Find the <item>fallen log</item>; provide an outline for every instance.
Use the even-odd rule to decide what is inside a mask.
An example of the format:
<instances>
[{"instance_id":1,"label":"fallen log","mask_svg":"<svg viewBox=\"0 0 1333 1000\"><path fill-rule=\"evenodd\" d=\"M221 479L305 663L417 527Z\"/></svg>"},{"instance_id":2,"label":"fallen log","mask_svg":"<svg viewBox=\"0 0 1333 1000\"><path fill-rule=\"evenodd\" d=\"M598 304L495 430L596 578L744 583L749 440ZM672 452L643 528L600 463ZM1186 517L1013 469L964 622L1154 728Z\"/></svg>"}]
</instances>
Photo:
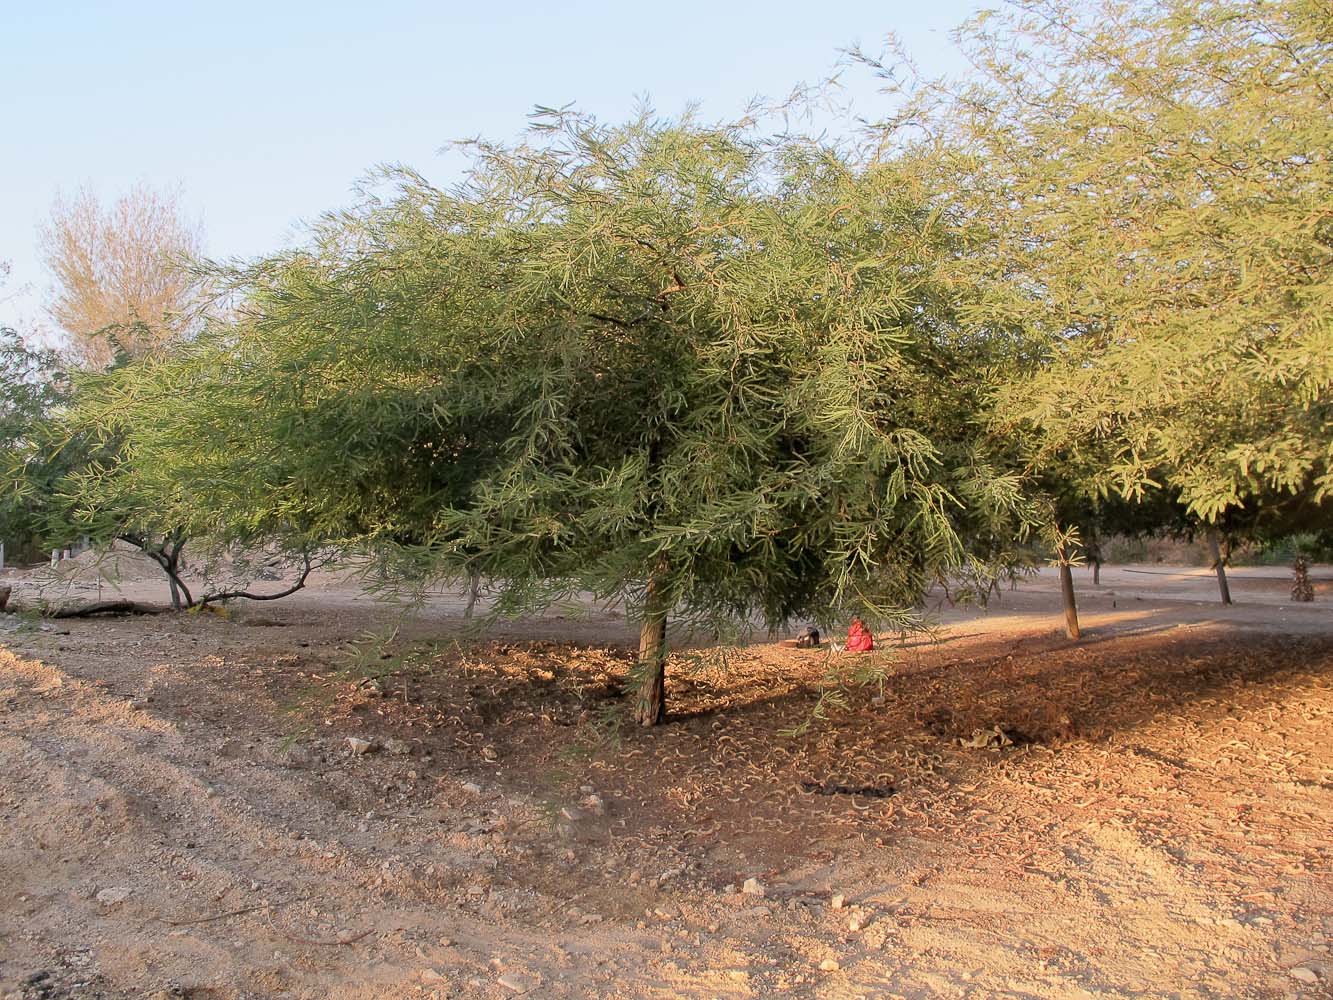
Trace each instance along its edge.
<instances>
[{"instance_id":1,"label":"fallen log","mask_svg":"<svg viewBox=\"0 0 1333 1000\"><path fill-rule=\"evenodd\" d=\"M70 607L48 608L41 611L42 617L53 619L64 619L88 617L105 614L112 615L120 614L153 615L160 613L162 609L155 606L127 600L97 602L86 605Z\"/></svg>"}]
</instances>

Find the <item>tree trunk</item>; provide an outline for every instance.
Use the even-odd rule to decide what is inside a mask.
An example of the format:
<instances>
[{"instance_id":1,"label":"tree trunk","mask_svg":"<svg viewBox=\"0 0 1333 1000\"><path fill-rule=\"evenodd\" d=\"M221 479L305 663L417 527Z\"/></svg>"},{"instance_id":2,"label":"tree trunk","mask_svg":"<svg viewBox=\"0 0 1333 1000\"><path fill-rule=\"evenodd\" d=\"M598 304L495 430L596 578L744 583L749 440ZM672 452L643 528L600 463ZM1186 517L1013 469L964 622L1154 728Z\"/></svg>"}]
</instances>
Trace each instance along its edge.
<instances>
[{"instance_id":1,"label":"tree trunk","mask_svg":"<svg viewBox=\"0 0 1333 1000\"><path fill-rule=\"evenodd\" d=\"M1093 583L1095 587L1100 586L1100 574L1102 563L1099 539L1093 532L1084 547L1089 562L1093 571Z\"/></svg>"},{"instance_id":2,"label":"tree trunk","mask_svg":"<svg viewBox=\"0 0 1333 1000\"><path fill-rule=\"evenodd\" d=\"M1065 617L1065 625L1067 637L1072 640L1078 640L1081 636L1071 567L1068 558L1068 552L1063 545L1058 549L1059 573L1063 605Z\"/></svg>"},{"instance_id":3,"label":"tree trunk","mask_svg":"<svg viewBox=\"0 0 1333 1000\"><path fill-rule=\"evenodd\" d=\"M642 726L651 726L661 723L665 717L665 675L667 607L666 577L669 567L666 558L661 557L648 584L642 615L638 661L634 675L638 683L635 705L635 720Z\"/></svg>"},{"instance_id":4,"label":"tree trunk","mask_svg":"<svg viewBox=\"0 0 1333 1000\"><path fill-rule=\"evenodd\" d=\"M1220 550L1217 530L1210 528L1208 532L1208 543L1210 555L1215 569L1222 603L1226 605L1233 604L1226 575L1223 557Z\"/></svg>"},{"instance_id":5,"label":"tree trunk","mask_svg":"<svg viewBox=\"0 0 1333 1000\"><path fill-rule=\"evenodd\" d=\"M468 599L464 611L463 616L465 620L470 620L473 616L475 606L479 597L480 581L480 572L475 570L468 573L469 584Z\"/></svg>"},{"instance_id":6,"label":"tree trunk","mask_svg":"<svg viewBox=\"0 0 1333 1000\"><path fill-rule=\"evenodd\" d=\"M164 543L162 547L163 558L162 565L168 577L173 610L193 607L194 603L192 595L180 575L180 561L184 545L184 541L177 541L169 547Z\"/></svg>"},{"instance_id":7,"label":"tree trunk","mask_svg":"<svg viewBox=\"0 0 1333 1000\"><path fill-rule=\"evenodd\" d=\"M1309 558L1302 553L1296 556L1293 566L1293 576L1292 599L1298 602L1312 602L1314 598L1313 584L1309 576ZM4 588L0 588L0 609L4 607L3 594Z\"/></svg>"}]
</instances>

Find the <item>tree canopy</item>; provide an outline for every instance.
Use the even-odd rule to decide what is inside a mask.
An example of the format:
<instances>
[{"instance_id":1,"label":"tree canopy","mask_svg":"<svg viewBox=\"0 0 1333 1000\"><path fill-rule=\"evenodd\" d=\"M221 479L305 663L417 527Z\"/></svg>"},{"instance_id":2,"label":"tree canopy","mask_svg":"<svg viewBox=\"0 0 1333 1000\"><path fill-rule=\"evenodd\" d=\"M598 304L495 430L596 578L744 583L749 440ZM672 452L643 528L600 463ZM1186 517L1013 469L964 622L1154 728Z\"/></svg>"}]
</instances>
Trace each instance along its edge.
<instances>
[{"instance_id":1,"label":"tree canopy","mask_svg":"<svg viewBox=\"0 0 1333 1000\"><path fill-rule=\"evenodd\" d=\"M947 199L972 231L970 264L978 268L979 287L968 322L995 328L1018 327L1032 340L1034 363L1020 368L1000 398L999 419L1033 425L1042 432L1038 460L1070 449L1108 454L1094 485L1135 497L1161 485L1204 522L1233 511L1288 503L1326 519L1333 482L1333 175L1329 158L1333 143L1333 18L1322 0L1166 0L1162 2L1024 0L973 22L961 35L979 74L966 86L948 90L928 113L938 165L953 176Z\"/></svg>"},{"instance_id":2,"label":"tree canopy","mask_svg":"<svg viewBox=\"0 0 1333 1000\"><path fill-rule=\"evenodd\" d=\"M48 430L53 414L68 400L70 385L56 352L32 345L15 331L0 328L0 543L8 543L10 558L32 554L45 539L51 516L51 500L57 485L76 459L49 446Z\"/></svg>"},{"instance_id":3,"label":"tree canopy","mask_svg":"<svg viewBox=\"0 0 1333 1000\"><path fill-rule=\"evenodd\" d=\"M192 311L201 290L198 279L186 266L202 252L202 226L183 217L178 193L137 185L104 209L90 189L81 189L71 198L56 198L49 221L40 229L40 249L55 282L47 310L68 337L71 354L84 365L98 370L114 363L121 352L135 357L158 351L192 333Z\"/></svg>"},{"instance_id":4,"label":"tree canopy","mask_svg":"<svg viewBox=\"0 0 1333 1000\"><path fill-rule=\"evenodd\" d=\"M137 365L120 402L128 459L179 487L185 518L216 518L217 524L301 523L320 538L411 550L442 575L472 569L503 583L502 609L524 610L573 591L630 598L645 616L779 622L853 615L897 621L941 578L985 574L1016 559L1015 543L1036 517L1016 475L999 463L982 411L996 344L961 327L945 277L953 246L909 163L858 163L829 144L762 138L751 129L640 119L613 129L576 116L553 115L518 147L479 145L467 183L445 192L399 170L392 196L322 221L312 247L264 260L229 277L245 298L242 320L167 358ZM660 640L650 641L644 659L660 667ZM185 390L190 407L170 403Z\"/></svg>"}]
</instances>

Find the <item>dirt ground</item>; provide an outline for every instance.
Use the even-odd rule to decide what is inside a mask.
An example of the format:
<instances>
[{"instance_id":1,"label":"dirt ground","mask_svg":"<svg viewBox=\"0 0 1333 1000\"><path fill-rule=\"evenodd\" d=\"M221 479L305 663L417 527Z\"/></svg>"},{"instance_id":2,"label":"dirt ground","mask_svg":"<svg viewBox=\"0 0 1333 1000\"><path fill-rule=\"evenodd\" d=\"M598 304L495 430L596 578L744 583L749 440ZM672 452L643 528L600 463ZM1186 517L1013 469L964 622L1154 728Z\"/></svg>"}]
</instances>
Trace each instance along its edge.
<instances>
[{"instance_id":1,"label":"dirt ground","mask_svg":"<svg viewBox=\"0 0 1333 1000\"><path fill-rule=\"evenodd\" d=\"M1031 578L984 611L936 608L937 629L857 659L763 642L726 650L683 649L672 656L669 724L646 732L621 724L619 686L630 661L630 629L617 609L584 608L469 633L456 595L438 595L411 618L331 575L287 601L201 613L42 622L31 616L0 616L0 998L719 998L1264 998L1333 996L1333 572L1321 566L1315 604L1291 605L1280 568L1232 572L1235 607L1220 607L1207 571L1156 566L1106 568L1098 589L1079 571L1085 641L1064 640L1052 575ZM82 601L119 591L161 600L163 585L131 565L116 587L75 565L55 581L40 572L5 572L20 606L39 594Z\"/></svg>"}]
</instances>

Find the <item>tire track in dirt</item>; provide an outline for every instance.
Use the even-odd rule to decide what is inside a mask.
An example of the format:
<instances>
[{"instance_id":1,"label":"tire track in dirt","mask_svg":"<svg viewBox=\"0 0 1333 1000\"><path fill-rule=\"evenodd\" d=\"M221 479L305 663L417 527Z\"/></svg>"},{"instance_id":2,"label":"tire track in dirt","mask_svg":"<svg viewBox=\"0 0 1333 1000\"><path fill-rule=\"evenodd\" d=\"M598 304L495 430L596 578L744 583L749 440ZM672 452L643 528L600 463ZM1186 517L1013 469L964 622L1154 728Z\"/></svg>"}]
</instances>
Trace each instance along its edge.
<instances>
[{"instance_id":1,"label":"tire track in dirt","mask_svg":"<svg viewBox=\"0 0 1333 1000\"><path fill-rule=\"evenodd\" d=\"M114 923L123 940L117 949L98 949L101 968L114 981L134 981L153 968L165 981L190 982L190 968L200 961L246 971L226 987L250 990L255 976L269 981L281 970L269 956L293 943L271 928L268 911L256 911L194 931L171 931L162 919L194 919L245 906L272 905L279 923L293 900L324 901L336 873L343 873L334 905L343 914L355 906L362 920L390 923L395 911L377 905L364 876L349 886L345 874L372 872L379 866L374 851L349 850L338 835L343 824L334 810L316 804L279 769L191 757L187 742L174 727L44 665L6 661L23 683L11 695L0 742L3 784L18 791L15 815L41 814L40 832L30 840L14 837L2 871L21 889L61 880L42 859L52 857L90 877L75 893L30 895L58 925ZM296 808L303 827L329 831L321 840L283 834L280 818ZM97 902L96 891L123 886L133 889L128 899L109 908ZM246 960L213 942L244 932ZM174 935L168 950L157 946L165 935ZM226 799L215 794L215 786L227 789ZM308 961L318 970L318 951Z\"/></svg>"},{"instance_id":2,"label":"tire track in dirt","mask_svg":"<svg viewBox=\"0 0 1333 1000\"><path fill-rule=\"evenodd\" d=\"M0 873L22 902L7 917L26 927L26 939L0 966L0 985L19 971L61 964L60 941L82 933L92 948L92 974L112 984L144 983L161 990L180 984L188 996L331 996L372 999L427 994L432 983L462 983L467 995L488 996L499 969L520 967L549 997L750 997L749 989L682 970L662 970L648 956L652 935L611 927L593 934L560 934L561 945L537 929L440 913L449 890L488 865L484 856L440 842L438 821L402 825L390 862L375 841L385 833L381 824L358 830L354 814L310 793L310 773L273 763L201 753L172 721L45 664L0 653L0 691L6 709L0 729L0 785L16 792L8 808L17 828L41 832L12 840ZM376 933L344 947L309 944L369 929ZM355 987L343 981L350 952L366 962ZM98 891L130 887L129 898L112 904L98 902ZM428 856L431 868L455 876L443 884L412 863ZM561 902L537 893L532 903L539 911L560 910ZM152 991L140 986L104 996L143 996ZM201 981L196 969L227 970Z\"/></svg>"}]
</instances>

